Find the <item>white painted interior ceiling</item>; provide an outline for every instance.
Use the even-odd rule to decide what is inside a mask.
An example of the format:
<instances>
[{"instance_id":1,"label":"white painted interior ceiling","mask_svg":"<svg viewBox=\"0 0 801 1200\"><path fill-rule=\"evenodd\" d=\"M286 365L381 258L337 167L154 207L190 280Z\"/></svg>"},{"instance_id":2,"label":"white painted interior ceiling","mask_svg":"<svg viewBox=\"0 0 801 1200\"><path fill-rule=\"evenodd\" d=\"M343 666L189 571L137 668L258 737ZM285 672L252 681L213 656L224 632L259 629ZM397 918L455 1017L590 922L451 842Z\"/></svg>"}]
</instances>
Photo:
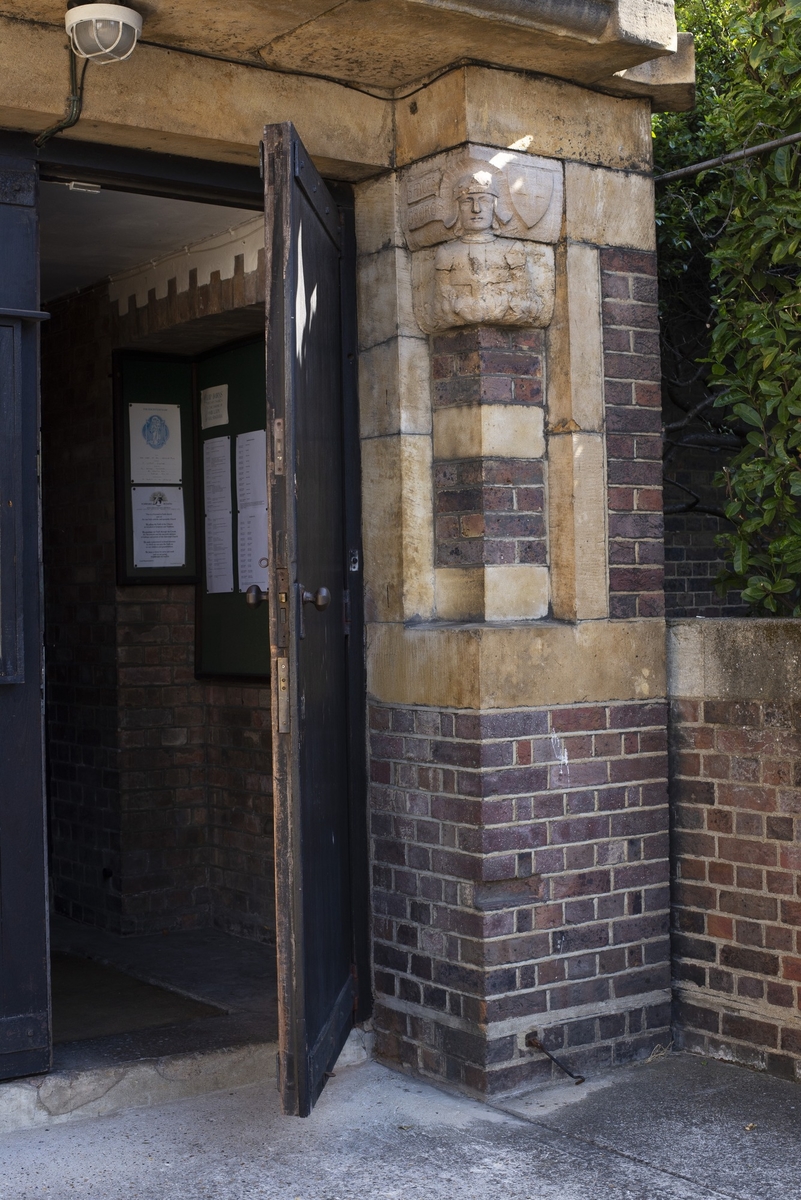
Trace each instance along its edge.
<instances>
[{"instance_id":1,"label":"white painted interior ceiling","mask_svg":"<svg viewBox=\"0 0 801 1200\"><path fill-rule=\"evenodd\" d=\"M108 190L93 192L74 190L61 183L43 182L40 187L40 230L41 298L44 303L139 266L143 266L170 253L239 226L256 215L250 210Z\"/></svg>"}]
</instances>

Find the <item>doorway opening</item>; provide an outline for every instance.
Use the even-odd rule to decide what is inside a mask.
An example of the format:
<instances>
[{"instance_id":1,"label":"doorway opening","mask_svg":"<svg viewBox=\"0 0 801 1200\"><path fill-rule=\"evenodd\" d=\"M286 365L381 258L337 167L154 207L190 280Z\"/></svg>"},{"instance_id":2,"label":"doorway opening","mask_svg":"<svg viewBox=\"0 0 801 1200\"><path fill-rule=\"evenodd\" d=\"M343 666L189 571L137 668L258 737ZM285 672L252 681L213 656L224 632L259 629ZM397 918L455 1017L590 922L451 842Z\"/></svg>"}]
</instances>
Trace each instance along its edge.
<instances>
[{"instance_id":1,"label":"doorway opening","mask_svg":"<svg viewBox=\"0 0 801 1200\"><path fill-rule=\"evenodd\" d=\"M41 460L46 668L46 719L54 1066L67 1068L277 1040L269 637L266 673L246 657L230 664L215 642L225 630L206 618L218 595L199 597L205 586L202 506L186 498L183 557L173 544L169 567L125 573L125 497L131 485L121 451L126 405L179 405L176 389L188 388L191 417L183 410L182 460L175 480L155 480L165 496L203 474L198 393L244 358L259 363L247 385L230 381L229 413L217 415L220 436L235 437L234 409L249 386L247 429L264 430L264 259L262 211L116 190L78 180L40 183L41 302L51 315L41 334ZM238 584L234 525L231 611L222 612L222 625L242 628L255 619ZM128 372L136 363L136 396Z\"/></svg>"}]
</instances>

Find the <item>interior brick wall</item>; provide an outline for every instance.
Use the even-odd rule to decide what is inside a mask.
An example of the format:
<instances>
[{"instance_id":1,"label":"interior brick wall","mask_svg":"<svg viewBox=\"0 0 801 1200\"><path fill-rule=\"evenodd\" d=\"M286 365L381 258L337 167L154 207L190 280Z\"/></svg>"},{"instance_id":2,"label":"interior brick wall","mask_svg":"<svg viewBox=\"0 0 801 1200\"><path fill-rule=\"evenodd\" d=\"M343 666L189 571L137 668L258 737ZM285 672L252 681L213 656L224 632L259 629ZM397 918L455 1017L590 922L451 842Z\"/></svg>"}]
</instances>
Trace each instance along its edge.
<instances>
[{"instance_id":1,"label":"interior brick wall","mask_svg":"<svg viewBox=\"0 0 801 1200\"><path fill-rule=\"evenodd\" d=\"M643 702L487 712L373 705L370 710L374 940L377 1044L379 1055L483 1093L499 1092L551 1074L551 1062L524 1047L525 1032L536 1029L548 1047L576 1066L602 1067L644 1056L670 1040L666 756L665 705Z\"/></svg>"},{"instance_id":2,"label":"interior brick wall","mask_svg":"<svg viewBox=\"0 0 801 1200\"><path fill-rule=\"evenodd\" d=\"M103 286L51 306L54 317L42 336L43 476L51 874L55 907L73 918L130 934L210 925L267 942L274 939L273 862L269 690L194 679L194 586L165 584L116 588L111 352L139 324L147 332L168 332L170 319L198 310L211 317L215 306L251 299L255 286L249 276L224 288L214 278L195 299L171 296L119 321ZM182 329L187 353L196 337Z\"/></svg>"},{"instance_id":3,"label":"interior brick wall","mask_svg":"<svg viewBox=\"0 0 801 1200\"><path fill-rule=\"evenodd\" d=\"M664 612L664 554L662 502L661 380L657 302L656 255L622 248L601 250L601 269L604 351L604 382L608 480L610 617L622 618L662 616Z\"/></svg>"},{"instance_id":4,"label":"interior brick wall","mask_svg":"<svg viewBox=\"0 0 801 1200\"><path fill-rule=\"evenodd\" d=\"M677 1043L684 1048L801 1080L801 723L797 703L681 699L671 703L671 801L674 835L674 963L676 994Z\"/></svg>"},{"instance_id":5,"label":"interior brick wall","mask_svg":"<svg viewBox=\"0 0 801 1200\"><path fill-rule=\"evenodd\" d=\"M114 927L120 923L122 903L117 884L121 870L116 635L113 617L116 602L115 583L113 443L110 367L111 344L110 313L101 293L91 291L79 306L57 306L41 335L43 553L45 561L45 657L47 674L46 757L50 825L49 854L58 905L77 919Z\"/></svg>"}]
</instances>

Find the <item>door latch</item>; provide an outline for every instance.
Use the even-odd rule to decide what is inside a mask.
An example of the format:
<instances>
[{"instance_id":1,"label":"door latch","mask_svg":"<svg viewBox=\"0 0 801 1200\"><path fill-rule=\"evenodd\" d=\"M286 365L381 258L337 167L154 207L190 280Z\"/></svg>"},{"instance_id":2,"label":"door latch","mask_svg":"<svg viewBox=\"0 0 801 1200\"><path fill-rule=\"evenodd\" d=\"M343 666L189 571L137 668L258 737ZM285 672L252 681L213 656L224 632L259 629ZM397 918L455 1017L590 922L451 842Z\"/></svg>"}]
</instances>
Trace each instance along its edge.
<instances>
[{"instance_id":1,"label":"door latch","mask_svg":"<svg viewBox=\"0 0 801 1200\"><path fill-rule=\"evenodd\" d=\"M283 567L276 570L277 598L277 616L276 643L279 648L286 648L289 644L289 618L290 598L289 571Z\"/></svg>"}]
</instances>

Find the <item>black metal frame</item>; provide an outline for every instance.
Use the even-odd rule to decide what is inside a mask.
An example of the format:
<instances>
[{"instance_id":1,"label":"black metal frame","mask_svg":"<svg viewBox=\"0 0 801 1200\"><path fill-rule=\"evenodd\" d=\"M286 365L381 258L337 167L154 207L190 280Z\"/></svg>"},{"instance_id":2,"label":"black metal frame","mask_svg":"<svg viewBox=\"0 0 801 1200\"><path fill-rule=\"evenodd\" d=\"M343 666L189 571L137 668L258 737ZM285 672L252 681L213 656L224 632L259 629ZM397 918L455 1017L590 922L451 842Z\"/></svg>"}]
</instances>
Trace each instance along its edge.
<instances>
[{"instance_id":1,"label":"black metal frame","mask_svg":"<svg viewBox=\"0 0 801 1200\"><path fill-rule=\"evenodd\" d=\"M21 320L17 317L0 315L0 346L5 345L0 352L0 684L24 683L22 541L22 487L19 448L21 433Z\"/></svg>"},{"instance_id":2,"label":"black metal frame","mask_svg":"<svg viewBox=\"0 0 801 1200\"><path fill-rule=\"evenodd\" d=\"M80 181L99 184L110 189L263 211L263 191L258 166L217 162L69 139L53 139L40 149L35 149L29 135L1 132L0 137L0 152L19 155L37 162L40 180L52 182Z\"/></svg>"},{"instance_id":3,"label":"black metal frame","mask_svg":"<svg viewBox=\"0 0 801 1200\"><path fill-rule=\"evenodd\" d=\"M370 902L368 805L366 758L366 690L361 488L345 486L345 540L348 556L347 572L350 603L350 634L348 640L348 703L350 800L351 898L354 939L353 955L357 986L355 1020L361 1022L369 1018L373 1008L369 924ZM337 203L342 219L342 340L343 445L345 480L361 480L361 471L358 388L358 341L356 295L356 241L354 196L352 186L345 184L329 184L329 190Z\"/></svg>"},{"instance_id":4,"label":"black metal frame","mask_svg":"<svg viewBox=\"0 0 801 1200\"><path fill-rule=\"evenodd\" d=\"M264 190L259 168L94 143L56 138L34 151L30 135L0 131L0 152L35 160L42 181L65 182L78 179L115 190L264 211ZM370 962L368 822L365 736L366 732L366 691L360 489L357 485L346 493L346 545L357 557L356 570L349 569L351 634L348 647L349 689L348 697L349 723L351 866L351 899L354 935L354 961L357 973L356 1021L366 1020L372 1010ZM357 482L361 479L358 407L355 261L356 243L352 188L347 183L327 183L343 215L343 347L344 450L346 479Z\"/></svg>"},{"instance_id":5,"label":"black metal frame","mask_svg":"<svg viewBox=\"0 0 801 1200\"><path fill-rule=\"evenodd\" d=\"M194 380L191 385L191 401L189 417L191 444L192 479L182 485L188 497L185 501L185 514L192 516L194 542L191 552L192 565L182 569L154 568L128 568L129 547L127 522L130 499L130 475L129 464L126 460L126 418L123 393L122 362L129 356L161 362L179 362L191 367L194 361L183 356L164 353L121 349L112 351L113 430L115 467L115 524L117 584L121 586L137 586L157 583L170 584L196 584L201 576L197 548L196 499L198 484L197 459L197 421ZM189 549L190 527L187 521L187 560L190 556ZM183 437L183 417L182 413L182 441Z\"/></svg>"}]
</instances>

